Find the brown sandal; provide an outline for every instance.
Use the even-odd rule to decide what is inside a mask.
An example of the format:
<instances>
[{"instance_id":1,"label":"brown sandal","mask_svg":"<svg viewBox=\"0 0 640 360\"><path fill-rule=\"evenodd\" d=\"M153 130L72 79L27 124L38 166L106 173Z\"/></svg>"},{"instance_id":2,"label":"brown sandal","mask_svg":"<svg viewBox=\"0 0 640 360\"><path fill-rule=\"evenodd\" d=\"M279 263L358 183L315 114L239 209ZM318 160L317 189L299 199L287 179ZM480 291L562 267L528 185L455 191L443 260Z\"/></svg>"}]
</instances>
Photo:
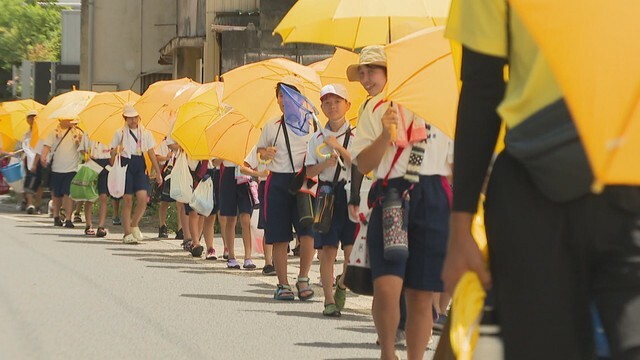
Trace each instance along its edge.
<instances>
[{"instance_id":1,"label":"brown sandal","mask_svg":"<svg viewBox=\"0 0 640 360\"><path fill-rule=\"evenodd\" d=\"M93 236L97 234L96 233L94 229L87 225L84 231L85 235Z\"/></svg>"},{"instance_id":2,"label":"brown sandal","mask_svg":"<svg viewBox=\"0 0 640 360\"><path fill-rule=\"evenodd\" d=\"M105 237L107 234L106 229L105 231L104 227L98 227L98 228L95 235L97 236L95 237Z\"/></svg>"}]
</instances>

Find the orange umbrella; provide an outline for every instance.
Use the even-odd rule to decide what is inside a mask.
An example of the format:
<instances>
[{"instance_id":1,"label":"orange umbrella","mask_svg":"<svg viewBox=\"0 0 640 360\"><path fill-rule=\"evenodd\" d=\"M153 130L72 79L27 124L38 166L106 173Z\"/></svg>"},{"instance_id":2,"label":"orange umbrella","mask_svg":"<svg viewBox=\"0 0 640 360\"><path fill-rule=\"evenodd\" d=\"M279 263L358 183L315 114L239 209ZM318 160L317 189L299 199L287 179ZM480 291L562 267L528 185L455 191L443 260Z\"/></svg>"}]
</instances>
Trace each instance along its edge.
<instances>
[{"instance_id":1,"label":"orange umbrella","mask_svg":"<svg viewBox=\"0 0 640 360\"><path fill-rule=\"evenodd\" d=\"M130 90L116 92L104 92L96 95L87 105L79 115L80 126L87 134L90 139L97 141L103 144L109 145L116 131L124 125L122 114L124 103L135 101L139 99L140 95Z\"/></svg>"},{"instance_id":2,"label":"orange umbrella","mask_svg":"<svg viewBox=\"0 0 640 360\"><path fill-rule=\"evenodd\" d=\"M509 0L511 5L525 24L547 60L564 95L585 148L598 184L617 184L640 185L640 167L636 164L640 154L640 43L634 38L640 31L640 23L637 18L640 8L640 2L633 0L612 1L598 0L587 1L565 0L561 1L547 0Z\"/></svg>"},{"instance_id":3,"label":"orange umbrella","mask_svg":"<svg viewBox=\"0 0 640 360\"><path fill-rule=\"evenodd\" d=\"M459 93L458 82L451 50L451 44L444 36L444 27L435 27L417 32L386 46L388 79L387 83L386 98L402 105L438 128L450 137L454 138Z\"/></svg>"},{"instance_id":4,"label":"orange umbrella","mask_svg":"<svg viewBox=\"0 0 640 360\"><path fill-rule=\"evenodd\" d=\"M319 108L319 95L321 84L319 75L312 69L308 67L283 58L275 58L245 65L232 70L223 75L224 83L224 92L223 101L245 116L255 127L262 128L265 122L281 114L275 95L276 84L284 80L294 85Z\"/></svg>"},{"instance_id":5,"label":"orange umbrella","mask_svg":"<svg viewBox=\"0 0 640 360\"><path fill-rule=\"evenodd\" d=\"M74 103L87 102L97 94L92 91L73 90L59 95L50 100L48 104L40 111L36 118L34 125L34 129L31 141L32 146L35 146L40 138L43 138L57 127L59 119L50 117L54 112L64 107Z\"/></svg>"},{"instance_id":6,"label":"orange umbrella","mask_svg":"<svg viewBox=\"0 0 640 360\"><path fill-rule=\"evenodd\" d=\"M139 114L144 127L150 130L156 141L159 142L170 132L174 118L170 112L166 111L171 101L177 96L198 84L187 78L175 79L177 80L160 81L153 84L148 88L134 106Z\"/></svg>"},{"instance_id":7,"label":"orange umbrella","mask_svg":"<svg viewBox=\"0 0 640 360\"><path fill-rule=\"evenodd\" d=\"M30 110L40 111L45 106L31 99L25 99L23 100L9 101L0 103L0 132L9 138L15 140L21 140L25 133L29 130L29 126L26 120L26 113Z\"/></svg>"}]
</instances>

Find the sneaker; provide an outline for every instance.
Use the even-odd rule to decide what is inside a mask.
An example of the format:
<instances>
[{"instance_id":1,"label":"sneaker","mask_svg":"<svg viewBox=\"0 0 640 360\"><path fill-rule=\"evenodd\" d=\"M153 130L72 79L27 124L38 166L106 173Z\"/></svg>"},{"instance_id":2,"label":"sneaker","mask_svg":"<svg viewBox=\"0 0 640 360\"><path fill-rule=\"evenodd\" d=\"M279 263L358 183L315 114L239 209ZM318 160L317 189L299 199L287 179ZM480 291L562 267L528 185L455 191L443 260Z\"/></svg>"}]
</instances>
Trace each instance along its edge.
<instances>
[{"instance_id":1,"label":"sneaker","mask_svg":"<svg viewBox=\"0 0 640 360\"><path fill-rule=\"evenodd\" d=\"M30 215L35 213L36 209L34 205L29 205L26 210L27 214L31 214Z\"/></svg>"},{"instance_id":2,"label":"sneaker","mask_svg":"<svg viewBox=\"0 0 640 360\"><path fill-rule=\"evenodd\" d=\"M228 249L225 248L223 252L223 259L228 260L229 258L229 253Z\"/></svg>"},{"instance_id":3,"label":"sneaker","mask_svg":"<svg viewBox=\"0 0 640 360\"><path fill-rule=\"evenodd\" d=\"M135 244L138 242L132 234L128 234L123 237L123 243L126 244Z\"/></svg>"},{"instance_id":4,"label":"sneaker","mask_svg":"<svg viewBox=\"0 0 640 360\"><path fill-rule=\"evenodd\" d=\"M262 274L266 276L274 276L276 275L276 271L274 266L268 264L264 266L262 270Z\"/></svg>"},{"instance_id":5,"label":"sneaker","mask_svg":"<svg viewBox=\"0 0 640 360\"><path fill-rule=\"evenodd\" d=\"M75 213L73 218L73 222L76 223L81 223L83 222L82 218L79 213Z\"/></svg>"},{"instance_id":6,"label":"sneaker","mask_svg":"<svg viewBox=\"0 0 640 360\"><path fill-rule=\"evenodd\" d=\"M255 269L256 267L256 266L251 259L245 259L244 261L243 268L246 269Z\"/></svg>"},{"instance_id":7,"label":"sneaker","mask_svg":"<svg viewBox=\"0 0 640 360\"><path fill-rule=\"evenodd\" d=\"M118 217L114 217L112 220L112 224L115 225L121 225L121 219Z\"/></svg>"},{"instance_id":8,"label":"sneaker","mask_svg":"<svg viewBox=\"0 0 640 360\"><path fill-rule=\"evenodd\" d=\"M66 220L64 226L66 228L75 228L75 226L71 220Z\"/></svg>"},{"instance_id":9,"label":"sneaker","mask_svg":"<svg viewBox=\"0 0 640 360\"><path fill-rule=\"evenodd\" d=\"M141 232L139 227L132 227L131 229L133 237L138 241L142 241L144 238L143 234Z\"/></svg>"},{"instance_id":10,"label":"sneaker","mask_svg":"<svg viewBox=\"0 0 640 360\"><path fill-rule=\"evenodd\" d=\"M159 238L168 238L168 230L166 225L163 225L159 227L158 239Z\"/></svg>"},{"instance_id":11,"label":"sneaker","mask_svg":"<svg viewBox=\"0 0 640 360\"><path fill-rule=\"evenodd\" d=\"M227 268L232 269L240 269L240 265L237 261L236 259L228 259L227 264Z\"/></svg>"},{"instance_id":12,"label":"sneaker","mask_svg":"<svg viewBox=\"0 0 640 360\"><path fill-rule=\"evenodd\" d=\"M217 260L217 258L216 253L214 248L209 248L208 250L207 248L207 253L205 259L208 260Z\"/></svg>"},{"instance_id":13,"label":"sneaker","mask_svg":"<svg viewBox=\"0 0 640 360\"><path fill-rule=\"evenodd\" d=\"M184 240L184 235L182 227L181 229L180 229L176 232L175 239L182 240Z\"/></svg>"},{"instance_id":14,"label":"sneaker","mask_svg":"<svg viewBox=\"0 0 640 360\"><path fill-rule=\"evenodd\" d=\"M60 217L54 217L54 226L58 226L62 227L63 225L63 223Z\"/></svg>"},{"instance_id":15,"label":"sneaker","mask_svg":"<svg viewBox=\"0 0 640 360\"><path fill-rule=\"evenodd\" d=\"M433 327L433 329L441 331L443 330L444 326L448 320L448 316L445 314L438 314L437 318L434 318Z\"/></svg>"}]
</instances>

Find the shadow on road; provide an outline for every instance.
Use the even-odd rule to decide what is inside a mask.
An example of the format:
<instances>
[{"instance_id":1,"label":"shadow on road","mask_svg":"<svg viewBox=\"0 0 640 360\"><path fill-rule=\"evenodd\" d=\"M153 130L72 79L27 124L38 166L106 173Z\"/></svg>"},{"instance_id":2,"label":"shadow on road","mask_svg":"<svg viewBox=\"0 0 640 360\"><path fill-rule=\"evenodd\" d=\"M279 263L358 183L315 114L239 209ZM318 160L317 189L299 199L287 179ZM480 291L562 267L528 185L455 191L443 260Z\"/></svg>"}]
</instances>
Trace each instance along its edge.
<instances>
[{"instance_id":1,"label":"shadow on road","mask_svg":"<svg viewBox=\"0 0 640 360\"><path fill-rule=\"evenodd\" d=\"M296 346L312 347L321 348L345 348L366 349L377 350L378 346L374 343L357 343L335 342L312 342L308 343L295 343Z\"/></svg>"},{"instance_id":2,"label":"shadow on road","mask_svg":"<svg viewBox=\"0 0 640 360\"><path fill-rule=\"evenodd\" d=\"M337 330L341 330L354 332L363 333L376 334L376 332L375 327L371 326L362 326L354 327L356 326L351 326L349 327L338 327Z\"/></svg>"}]
</instances>

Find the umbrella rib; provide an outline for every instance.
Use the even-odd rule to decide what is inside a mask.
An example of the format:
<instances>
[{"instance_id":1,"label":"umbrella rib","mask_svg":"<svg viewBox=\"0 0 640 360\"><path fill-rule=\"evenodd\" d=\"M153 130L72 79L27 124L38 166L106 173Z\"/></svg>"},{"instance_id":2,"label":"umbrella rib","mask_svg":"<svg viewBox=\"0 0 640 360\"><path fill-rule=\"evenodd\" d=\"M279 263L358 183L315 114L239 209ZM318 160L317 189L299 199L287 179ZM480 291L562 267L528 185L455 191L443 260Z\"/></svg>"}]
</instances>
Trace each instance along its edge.
<instances>
[{"instance_id":1,"label":"umbrella rib","mask_svg":"<svg viewBox=\"0 0 640 360\"><path fill-rule=\"evenodd\" d=\"M448 53L441 56L440 56L421 67L412 74L414 75L434 64L439 61L451 55L451 52ZM405 80L396 87L396 89L399 89L404 85L410 80L411 80L413 76L408 76ZM395 92L395 89L394 91L387 95L387 98Z\"/></svg>"}]
</instances>

